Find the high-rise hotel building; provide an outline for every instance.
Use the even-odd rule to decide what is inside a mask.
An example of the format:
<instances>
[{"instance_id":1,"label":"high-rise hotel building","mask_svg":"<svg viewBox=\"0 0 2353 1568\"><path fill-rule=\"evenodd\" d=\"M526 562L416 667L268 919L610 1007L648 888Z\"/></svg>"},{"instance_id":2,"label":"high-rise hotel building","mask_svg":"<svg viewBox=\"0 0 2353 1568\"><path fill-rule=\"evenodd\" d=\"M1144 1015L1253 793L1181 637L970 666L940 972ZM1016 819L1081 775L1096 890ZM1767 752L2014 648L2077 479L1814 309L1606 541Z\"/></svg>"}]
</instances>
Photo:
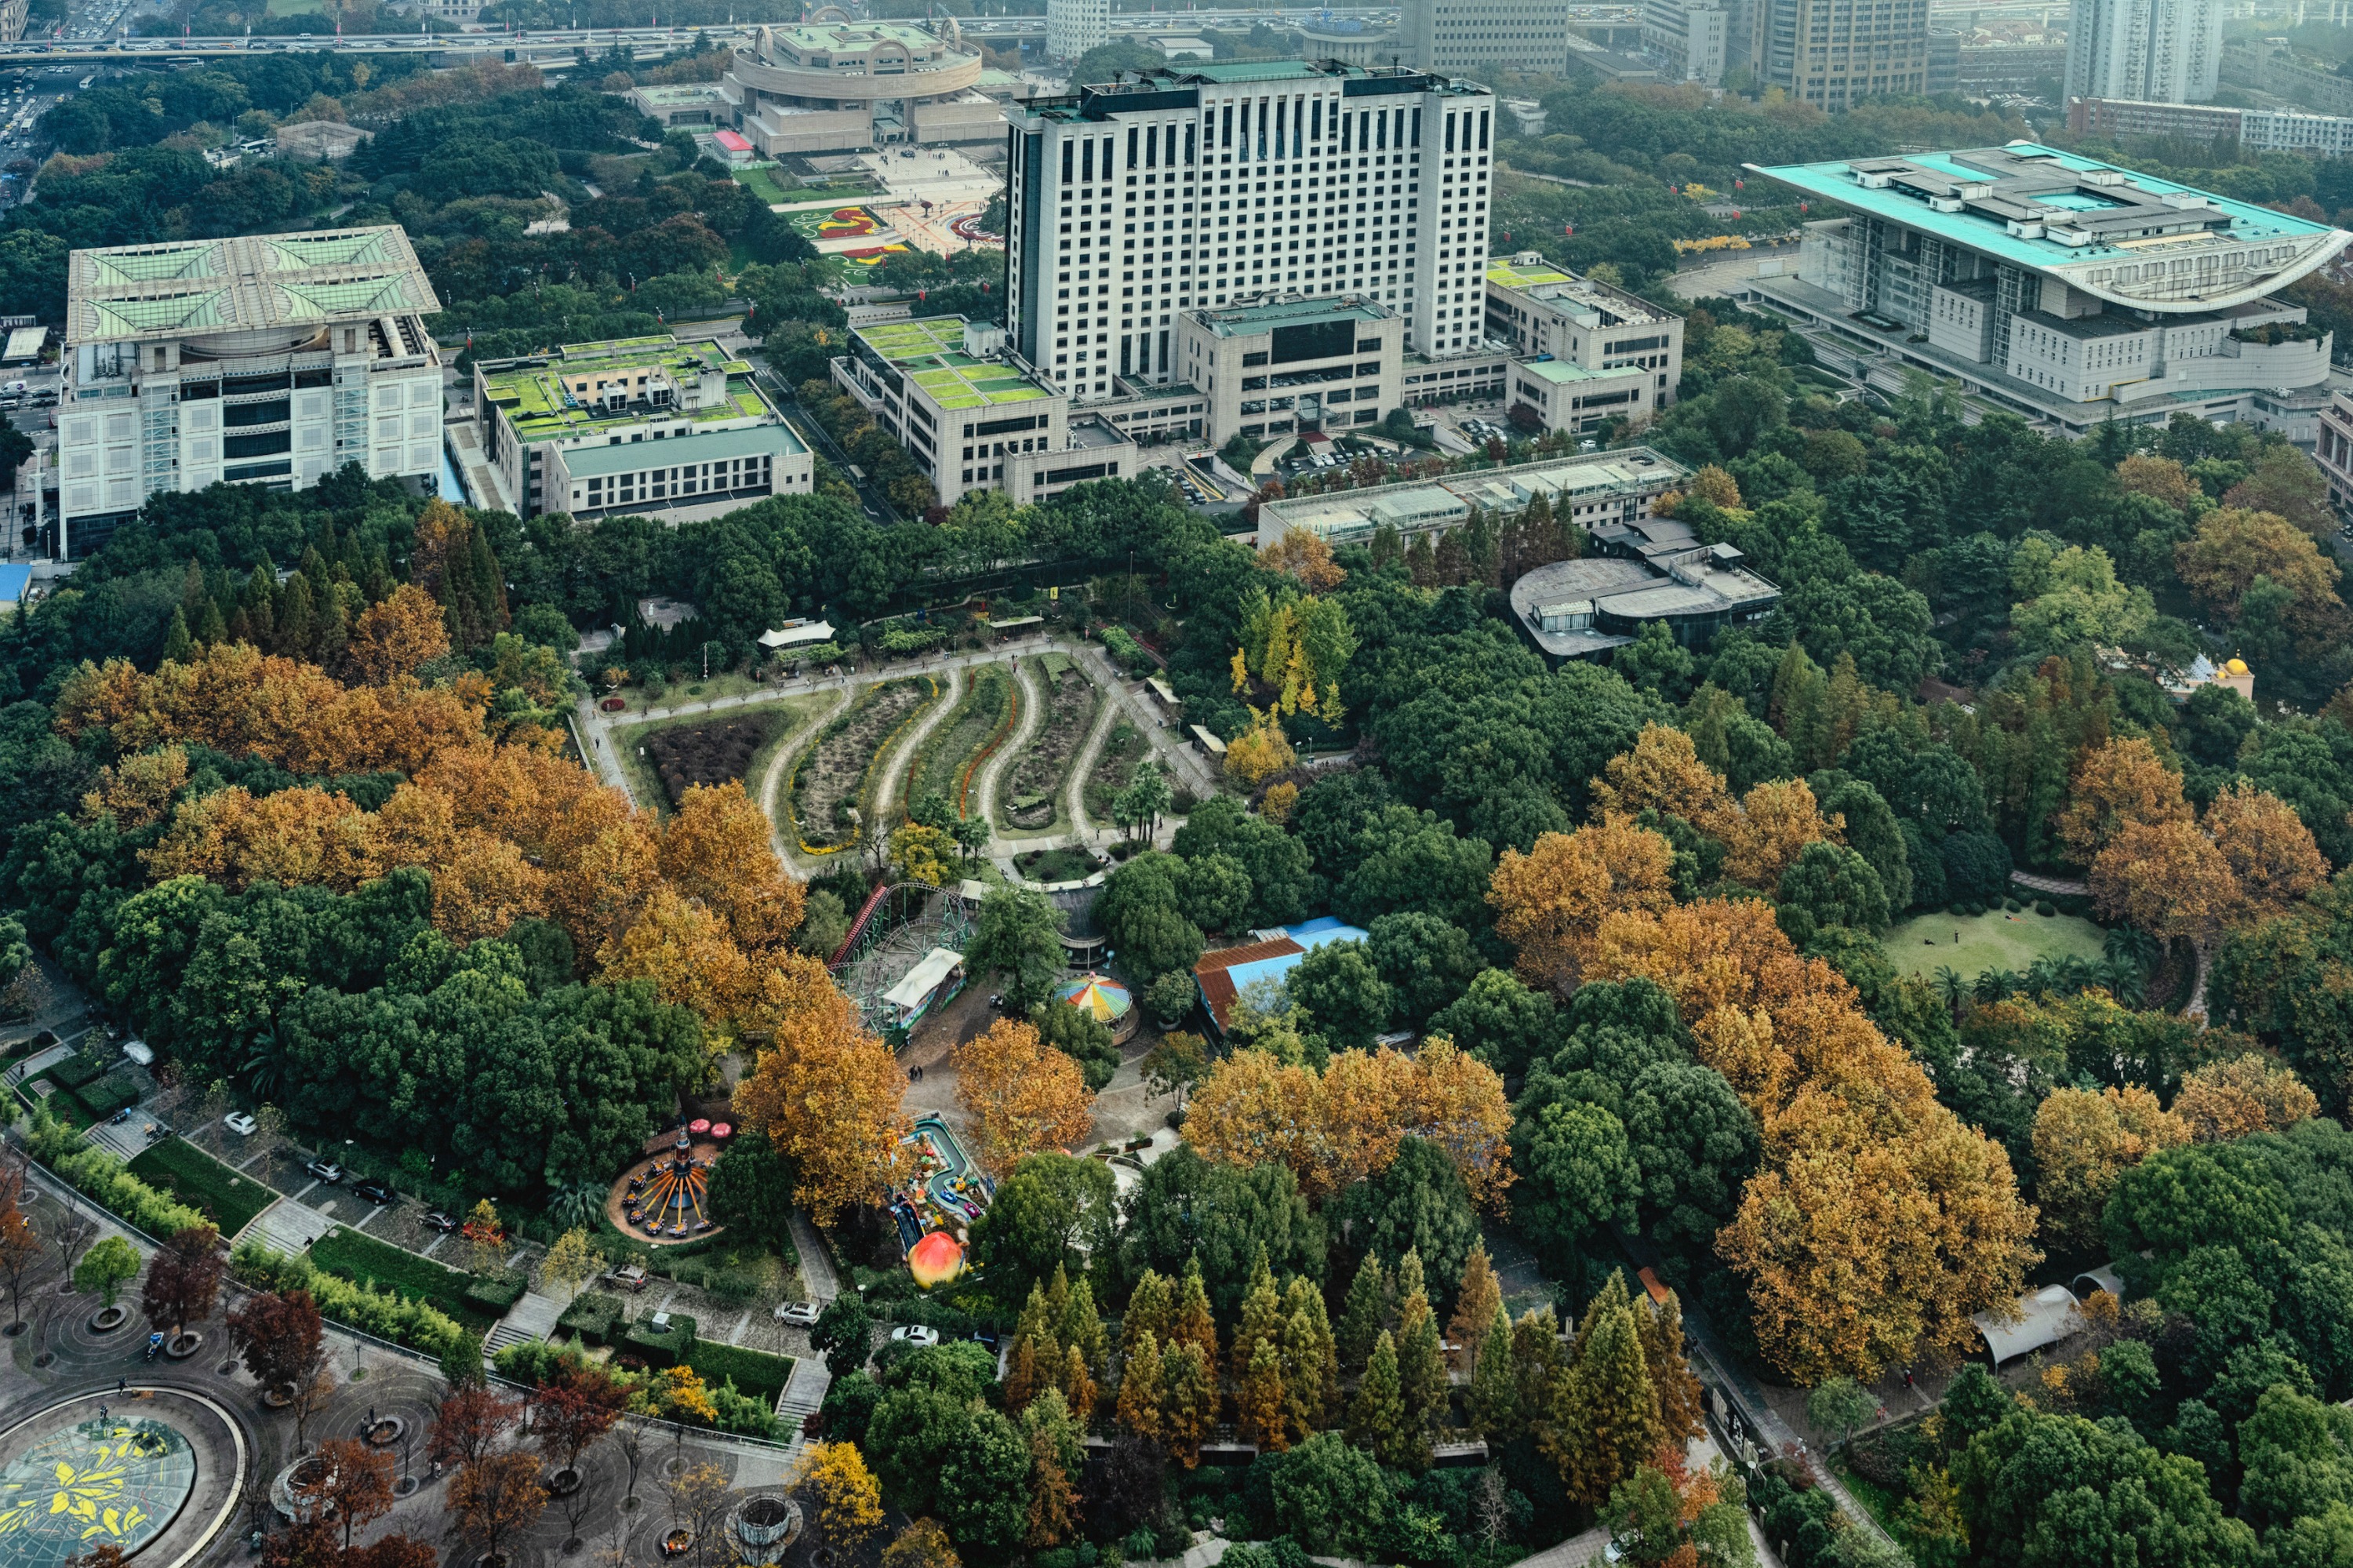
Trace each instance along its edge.
<instances>
[{"instance_id":1,"label":"high-rise hotel building","mask_svg":"<svg viewBox=\"0 0 2353 1568\"><path fill-rule=\"evenodd\" d=\"M1481 345L1496 100L1487 88L1420 71L1287 60L1171 68L1055 100L1031 100L1009 111L1009 327L1017 353L1081 401L1113 394L1113 376L1155 385L1176 379L1176 313L1290 297L1347 296L1380 303L1406 320L1406 346L1434 358Z\"/></svg>"}]
</instances>

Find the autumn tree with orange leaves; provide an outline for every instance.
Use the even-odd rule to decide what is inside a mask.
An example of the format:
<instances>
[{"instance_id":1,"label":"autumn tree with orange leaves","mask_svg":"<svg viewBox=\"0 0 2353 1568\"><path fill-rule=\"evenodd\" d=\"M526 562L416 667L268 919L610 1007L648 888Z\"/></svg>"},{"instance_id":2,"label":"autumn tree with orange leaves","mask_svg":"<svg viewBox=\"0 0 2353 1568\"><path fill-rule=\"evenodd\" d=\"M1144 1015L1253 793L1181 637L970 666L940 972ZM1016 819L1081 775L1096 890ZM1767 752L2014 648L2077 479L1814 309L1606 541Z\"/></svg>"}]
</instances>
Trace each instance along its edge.
<instances>
[{"instance_id":1,"label":"autumn tree with orange leaves","mask_svg":"<svg viewBox=\"0 0 2353 1568\"><path fill-rule=\"evenodd\" d=\"M1082 1146L1092 1132L1092 1098L1076 1060L1045 1044L1038 1030L1025 1021L999 1018L987 1031L955 1049L950 1059L958 1075L957 1097L969 1118L976 1155L984 1167L1001 1175L1026 1155Z\"/></svg>"},{"instance_id":2,"label":"autumn tree with orange leaves","mask_svg":"<svg viewBox=\"0 0 2353 1568\"><path fill-rule=\"evenodd\" d=\"M1540 835L1527 855L1506 847L1493 876L1488 902L1497 909L1496 931L1516 948L1518 974L1529 984L1565 999L1575 991L1593 955L1593 942L1604 916L1628 909L1662 910L1672 903L1672 848L1663 836L1637 827L1622 814L1612 814L1597 825Z\"/></svg>"},{"instance_id":3,"label":"autumn tree with orange leaves","mask_svg":"<svg viewBox=\"0 0 2353 1568\"><path fill-rule=\"evenodd\" d=\"M2006 1153L1940 1105L1926 1072L1864 1015L1852 988L1827 963L1799 955L1761 901L1705 901L1655 912L1632 910L1605 916L1595 940L1590 980L1649 979L1675 999L1701 1061L1723 1074L1761 1126L1766 1157L1716 1246L1748 1285L1759 1342L1769 1363L1805 1384L1841 1372L1864 1377L1935 1348L1962 1352L1977 1334L1970 1314L2014 1300L2033 1260L2034 1210L2021 1202Z\"/></svg>"},{"instance_id":4,"label":"autumn tree with orange leaves","mask_svg":"<svg viewBox=\"0 0 2353 1568\"><path fill-rule=\"evenodd\" d=\"M1338 1053L1322 1075L1304 1065L1285 1065L1265 1052L1242 1049L1219 1060L1195 1090L1186 1126L1187 1140L1206 1158L1243 1167L1272 1160L1291 1170L1303 1193L1319 1202L1388 1168L1408 1134L1430 1141L1450 1156L1476 1202L1499 1213L1514 1176L1509 1164L1510 1108L1499 1075L1436 1034L1411 1058L1393 1051Z\"/></svg>"},{"instance_id":5,"label":"autumn tree with orange leaves","mask_svg":"<svg viewBox=\"0 0 2353 1568\"><path fill-rule=\"evenodd\" d=\"M736 1087L733 1108L748 1128L764 1133L796 1169L799 1202L819 1224L830 1226L844 1208L879 1200L905 1172L899 1169L900 1143L913 1128L901 1104L904 1077L887 1044L863 1028L855 1007L816 959L788 952L765 978L745 1019L745 1038L758 1049L754 1067Z\"/></svg>"}]
</instances>

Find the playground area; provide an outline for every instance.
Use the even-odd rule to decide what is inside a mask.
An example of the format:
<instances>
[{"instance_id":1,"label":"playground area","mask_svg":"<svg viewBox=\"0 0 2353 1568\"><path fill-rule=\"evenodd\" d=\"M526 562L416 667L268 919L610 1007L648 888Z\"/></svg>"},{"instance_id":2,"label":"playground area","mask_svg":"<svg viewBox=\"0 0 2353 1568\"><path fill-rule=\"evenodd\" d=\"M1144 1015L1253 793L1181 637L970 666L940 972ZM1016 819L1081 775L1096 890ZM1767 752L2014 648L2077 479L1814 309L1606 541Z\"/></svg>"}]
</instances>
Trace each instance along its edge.
<instances>
[{"instance_id":1,"label":"playground area","mask_svg":"<svg viewBox=\"0 0 2353 1568\"><path fill-rule=\"evenodd\" d=\"M617 1179L607 1198L607 1217L616 1228L655 1245L669 1245L714 1234L721 1228L712 1217L708 1192L709 1174L722 1146L733 1134L732 1126L698 1119L666 1140L659 1140Z\"/></svg>"},{"instance_id":2,"label":"playground area","mask_svg":"<svg viewBox=\"0 0 2353 1568\"><path fill-rule=\"evenodd\" d=\"M938 1117L925 1117L916 1122L913 1133L900 1145L908 1175L907 1184L892 1191L890 1206L903 1250L911 1252L927 1234L945 1230L962 1239L993 1196L993 1183L972 1164L951 1128Z\"/></svg>"}]
</instances>

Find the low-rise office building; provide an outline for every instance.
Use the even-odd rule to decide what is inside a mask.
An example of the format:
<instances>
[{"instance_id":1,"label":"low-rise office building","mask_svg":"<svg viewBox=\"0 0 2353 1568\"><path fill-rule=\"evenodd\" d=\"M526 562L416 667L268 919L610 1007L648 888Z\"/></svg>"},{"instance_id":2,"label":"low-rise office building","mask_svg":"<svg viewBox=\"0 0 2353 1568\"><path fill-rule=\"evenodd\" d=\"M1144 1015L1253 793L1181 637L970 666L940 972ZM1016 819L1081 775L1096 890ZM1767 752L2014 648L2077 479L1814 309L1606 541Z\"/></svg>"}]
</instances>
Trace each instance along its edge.
<instances>
[{"instance_id":1,"label":"low-rise office building","mask_svg":"<svg viewBox=\"0 0 2353 1568\"><path fill-rule=\"evenodd\" d=\"M1594 554L1535 568L1514 582L1508 595L1514 614L1537 648L1555 660L1588 658L1627 645L1650 623L1662 623L1683 646L1701 646L1727 626L1754 624L1767 619L1781 597L1779 588L1743 566L1743 553L1727 544L1704 545L1685 524L1648 516L1589 530Z\"/></svg>"},{"instance_id":2,"label":"low-rise office building","mask_svg":"<svg viewBox=\"0 0 2353 1568\"><path fill-rule=\"evenodd\" d=\"M1650 521L1658 496L1683 488L1691 471L1651 448L1630 447L1522 463L1482 471L1265 503L1261 505L1256 543L1263 550L1296 528L1315 535L1333 546L1366 543L1384 524L1403 535L1444 532L1465 524L1473 506L1491 515L1515 515L1544 495L1556 516L1599 538Z\"/></svg>"},{"instance_id":3,"label":"low-rise office building","mask_svg":"<svg viewBox=\"0 0 2353 1568\"><path fill-rule=\"evenodd\" d=\"M850 354L831 361L831 375L927 472L943 504L952 504L968 490L995 488L1023 503L1050 499L1077 482L1133 476L1137 471L1136 446L1126 431L1092 409L1073 418L1069 396L1011 353L1003 328L944 316L853 328Z\"/></svg>"},{"instance_id":4,"label":"low-rise office building","mask_svg":"<svg viewBox=\"0 0 2353 1568\"><path fill-rule=\"evenodd\" d=\"M442 365L423 321L440 306L403 229L390 226L76 250L69 256L60 404L58 412L58 555L87 556L153 494L228 482L290 491L355 462L375 478L398 478L422 489L437 481L441 459Z\"/></svg>"},{"instance_id":5,"label":"low-rise office building","mask_svg":"<svg viewBox=\"0 0 2353 1568\"><path fill-rule=\"evenodd\" d=\"M1644 413L1672 405L1680 378L1684 329L1683 319L1621 289L1556 268L1538 252L1522 251L1509 258L1491 258L1486 268L1488 332L1525 357L1545 356L1590 371L1607 372L1630 368L1645 372Z\"/></svg>"},{"instance_id":6,"label":"low-rise office building","mask_svg":"<svg viewBox=\"0 0 2353 1568\"><path fill-rule=\"evenodd\" d=\"M1524 405L1532 410L1545 430L1582 436L1595 432L1609 420L1636 421L1648 414L1649 372L1630 366L1599 372L1562 360L1544 358L1514 363L1511 375L1510 396L1514 408Z\"/></svg>"},{"instance_id":7,"label":"low-rise office building","mask_svg":"<svg viewBox=\"0 0 2353 1568\"><path fill-rule=\"evenodd\" d=\"M1175 371L1205 396L1208 412L1207 439L1219 445L1239 433L1252 436L1372 424L1401 401L1406 319L1366 296L1284 299L1261 304L1180 311L1176 317Z\"/></svg>"},{"instance_id":8,"label":"low-rise office building","mask_svg":"<svg viewBox=\"0 0 2353 1568\"><path fill-rule=\"evenodd\" d=\"M688 344L666 335L565 346L558 354L478 363L473 373L484 450L518 516L562 512L586 519L613 514L694 515L783 493L809 493L813 487L814 456L758 388L750 366L709 344Z\"/></svg>"}]
</instances>

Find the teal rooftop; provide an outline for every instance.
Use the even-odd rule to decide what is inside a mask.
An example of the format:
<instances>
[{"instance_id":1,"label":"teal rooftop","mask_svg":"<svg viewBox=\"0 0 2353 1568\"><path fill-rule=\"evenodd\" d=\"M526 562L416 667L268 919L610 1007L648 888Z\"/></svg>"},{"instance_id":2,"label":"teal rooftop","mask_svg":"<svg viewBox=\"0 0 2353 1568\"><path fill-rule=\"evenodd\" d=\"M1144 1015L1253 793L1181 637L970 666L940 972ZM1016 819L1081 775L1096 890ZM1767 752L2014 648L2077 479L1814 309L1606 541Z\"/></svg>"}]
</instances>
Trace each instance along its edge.
<instances>
[{"instance_id":1,"label":"teal rooftop","mask_svg":"<svg viewBox=\"0 0 2353 1568\"><path fill-rule=\"evenodd\" d=\"M2227 308L2279 289L2327 262L2353 241L2353 235L2320 223L2037 143L2016 142L2003 147L1747 169L1795 190L2023 268L2058 277L2087 294L2129 307L2169 313Z\"/></svg>"}]
</instances>

